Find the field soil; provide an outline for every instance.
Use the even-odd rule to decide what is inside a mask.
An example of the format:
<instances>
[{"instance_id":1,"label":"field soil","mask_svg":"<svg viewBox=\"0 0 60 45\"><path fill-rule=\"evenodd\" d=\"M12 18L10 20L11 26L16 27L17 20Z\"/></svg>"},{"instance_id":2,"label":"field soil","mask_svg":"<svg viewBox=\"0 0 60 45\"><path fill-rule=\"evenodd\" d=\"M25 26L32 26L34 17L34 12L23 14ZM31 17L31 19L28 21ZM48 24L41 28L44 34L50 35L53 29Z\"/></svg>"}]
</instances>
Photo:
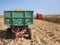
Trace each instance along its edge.
<instances>
[{"instance_id":1,"label":"field soil","mask_svg":"<svg viewBox=\"0 0 60 45\"><path fill-rule=\"evenodd\" d=\"M30 40L31 39L26 39L22 37L23 38L10 39L5 39L2 37L6 37L6 32L5 32L8 27L9 26L4 25L4 18L2 18L4 17L0 18L0 45L60 45L60 25L56 23L46 21L42 20L34 19L34 24L30 25L29 27L31 28L32 32L32 39Z\"/></svg>"}]
</instances>

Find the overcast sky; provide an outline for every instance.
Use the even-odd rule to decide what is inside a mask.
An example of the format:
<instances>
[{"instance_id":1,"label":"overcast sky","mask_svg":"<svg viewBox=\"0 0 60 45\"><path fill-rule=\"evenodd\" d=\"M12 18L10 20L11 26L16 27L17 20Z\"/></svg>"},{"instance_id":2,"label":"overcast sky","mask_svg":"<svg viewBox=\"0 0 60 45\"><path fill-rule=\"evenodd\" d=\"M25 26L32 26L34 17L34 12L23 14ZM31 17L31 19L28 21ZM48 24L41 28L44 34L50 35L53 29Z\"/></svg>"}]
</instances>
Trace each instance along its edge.
<instances>
[{"instance_id":1,"label":"overcast sky","mask_svg":"<svg viewBox=\"0 0 60 45\"><path fill-rule=\"evenodd\" d=\"M50 14L60 14L60 0L0 0L0 15L3 15L5 10L14 10L18 8L21 8L27 10L33 10L35 15L35 13Z\"/></svg>"}]
</instances>

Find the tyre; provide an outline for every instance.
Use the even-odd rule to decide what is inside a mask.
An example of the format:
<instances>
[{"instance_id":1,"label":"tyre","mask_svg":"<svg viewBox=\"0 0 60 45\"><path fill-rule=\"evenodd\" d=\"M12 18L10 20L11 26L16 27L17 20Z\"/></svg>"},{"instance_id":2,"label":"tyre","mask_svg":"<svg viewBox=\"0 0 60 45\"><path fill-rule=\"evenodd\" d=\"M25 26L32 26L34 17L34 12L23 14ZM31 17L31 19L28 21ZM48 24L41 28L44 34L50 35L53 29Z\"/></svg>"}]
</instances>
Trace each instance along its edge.
<instances>
[{"instance_id":1,"label":"tyre","mask_svg":"<svg viewBox=\"0 0 60 45\"><path fill-rule=\"evenodd\" d=\"M31 34L31 28L27 28L27 31L29 36L26 38L31 39L32 39Z\"/></svg>"},{"instance_id":2,"label":"tyre","mask_svg":"<svg viewBox=\"0 0 60 45\"><path fill-rule=\"evenodd\" d=\"M8 28L6 32L6 39L16 38L14 37L16 36L12 33L11 28Z\"/></svg>"}]
</instances>

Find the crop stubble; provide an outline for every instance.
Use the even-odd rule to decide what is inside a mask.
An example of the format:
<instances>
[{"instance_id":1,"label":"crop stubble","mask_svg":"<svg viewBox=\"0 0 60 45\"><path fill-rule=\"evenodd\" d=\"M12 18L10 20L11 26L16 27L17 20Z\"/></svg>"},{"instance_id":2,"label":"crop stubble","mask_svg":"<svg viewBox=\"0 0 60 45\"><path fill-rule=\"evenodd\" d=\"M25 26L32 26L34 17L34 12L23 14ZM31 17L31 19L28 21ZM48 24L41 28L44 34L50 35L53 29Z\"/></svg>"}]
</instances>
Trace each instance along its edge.
<instances>
[{"instance_id":1,"label":"crop stubble","mask_svg":"<svg viewBox=\"0 0 60 45\"><path fill-rule=\"evenodd\" d=\"M32 38L33 39L29 40L22 38L17 38L13 40L12 39L6 40L8 39L2 39L2 43L8 45L60 45L60 30L59 32L60 28L60 25L54 23L41 20L38 20L34 19L34 24L33 24L28 27L31 27L32 31ZM0 19L0 27L1 25L0 29L1 31L1 29L4 30L5 29L6 31L7 26L3 24L4 22L3 23L4 19L2 19L4 18ZM3 28L4 29L2 29L2 28ZM3 36L4 36L4 35L3 34Z\"/></svg>"}]
</instances>

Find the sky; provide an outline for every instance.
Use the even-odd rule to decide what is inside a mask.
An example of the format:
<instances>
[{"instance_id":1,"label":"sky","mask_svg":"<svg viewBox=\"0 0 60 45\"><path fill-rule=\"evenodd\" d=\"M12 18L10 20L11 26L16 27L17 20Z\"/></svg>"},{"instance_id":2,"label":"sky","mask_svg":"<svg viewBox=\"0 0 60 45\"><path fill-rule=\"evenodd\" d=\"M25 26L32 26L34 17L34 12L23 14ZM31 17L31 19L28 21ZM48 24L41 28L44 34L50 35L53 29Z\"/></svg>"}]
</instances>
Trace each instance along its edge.
<instances>
[{"instance_id":1,"label":"sky","mask_svg":"<svg viewBox=\"0 0 60 45\"><path fill-rule=\"evenodd\" d=\"M60 0L0 0L0 15L4 15L4 11L7 10L17 10L15 9L20 8L26 10L30 10L34 11L34 14L38 13L45 14L60 14Z\"/></svg>"}]
</instances>

